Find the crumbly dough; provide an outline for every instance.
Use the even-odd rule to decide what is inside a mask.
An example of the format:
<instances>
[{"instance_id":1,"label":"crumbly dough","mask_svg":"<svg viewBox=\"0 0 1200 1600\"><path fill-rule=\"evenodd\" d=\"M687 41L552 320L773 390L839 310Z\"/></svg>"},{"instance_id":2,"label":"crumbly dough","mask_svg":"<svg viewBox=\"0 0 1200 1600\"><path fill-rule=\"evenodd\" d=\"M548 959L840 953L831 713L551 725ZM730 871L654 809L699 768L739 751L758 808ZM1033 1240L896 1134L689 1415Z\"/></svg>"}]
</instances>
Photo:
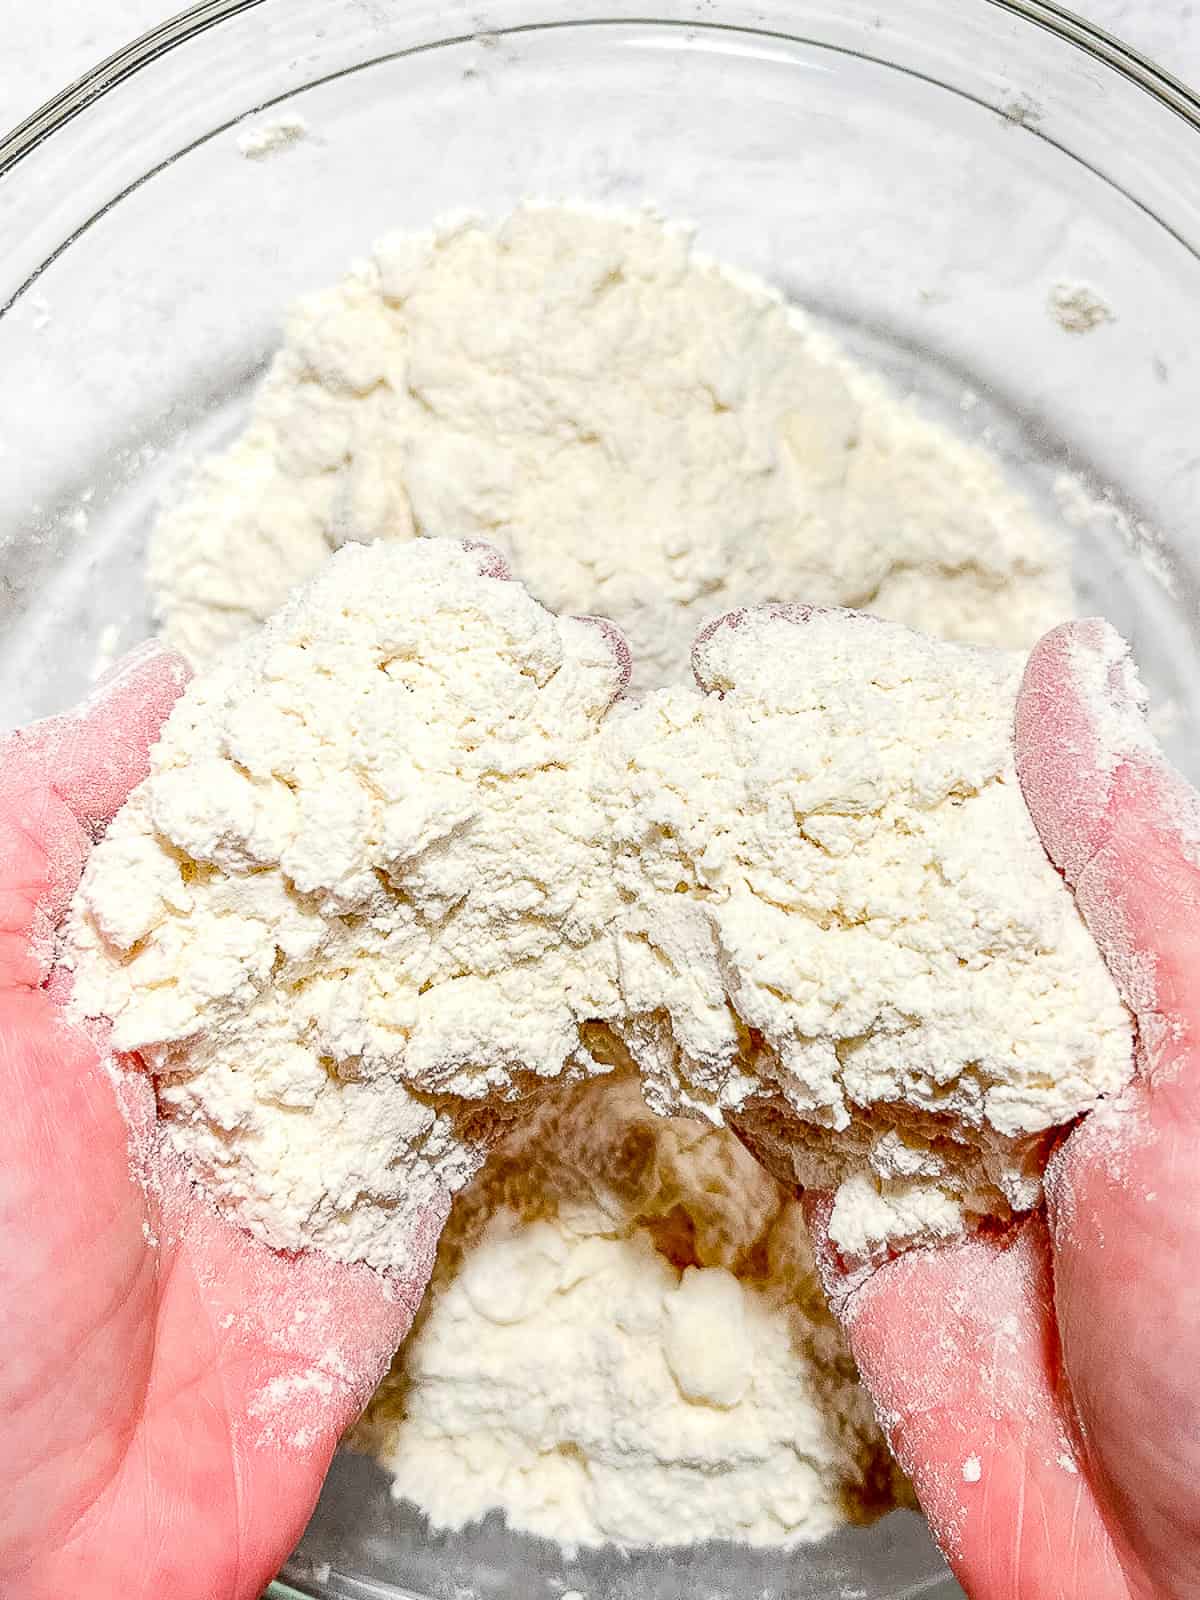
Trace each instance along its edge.
<instances>
[{"instance_id":1,"label":"crumbly dough","mask_svg":"<svg viewBox=\"0 0 1200 1600\"><path fill-rule=\"evenodd\" d=\"M693 634L711 616L736 605L786 599L866 608L950 638L1025 647L1073 609L1062 545L988 453L923 415L913 402L844 356L833 339L761 282L692 253L690 231L654 216L525 203L497 224L462 214L427 232L389 237L338 286L300 300L241 437L203 464L159 520L151 542L148 577L165 638L198 665L268 616L345 541L483 538L502 548L534 595L556 612L605 614L632 643L639 686L663 685L684 678Z\"/></svg>"},{"instance_id":2,"label":"crumbly dough","mask_svg":"<svg viewBox=\"0 0 1200 1600\"><path fill-rule=\"evenodd\" d=\"M507 1138L456 1204L422 1314L353 1439L393 1474L395 1495L416 1502L437 1526L460 1528L503 1504L509 1526L567 1545L696 1543L715 1538L776 1545L816 1540L844 1522L868 1520L907 1494L819 1287L799 1206L726 1131L689 1119L662 1120L649 1113L633 1078L568 1089L543 1104Z\"/></svg>"},{"instance_id":3,"label":"crumbly dough","mask_svg":"<svg viewBox=\"0 0 1200 1600\"><path fill-rule=\"evenodd\" d=\"M601 626L549 615L517 585L487 574L495 553L425 541L411 546L346 547L267 626L186 690L152 755L152 768L90 858L71 923L78 1008L112 1018L114 1049L140 1051L155 1073L172 1134L227 1209L279 1249L316 1245L335 1257L386 1267L403 1261L414 1219L476 1171L492 1120L541 1079L597 1071L575 1017L612 1009L610 962L588 958L615 911L602 816L573 761L621 685L623 670Z\"/></svg>"},{"instance_id":4,"label":"crumbly dough","mask_svg":"<svg viewBox=\"0 0 1200 1600\"><path fill-rule=\"evenodd\" d=\"M605 747L617 882L637 903L620 932L621 1032L643 1075L652 1106L731 1120L772 1166L806 1187L839 1188L830 1233L848 1255L861 1258L896 1240L948 1238L975 1216L1025 1209L1037 1203L1046 1134L1120 1088L1132 1073L1131 1022L1070 894L1045 856L1019 789L1012 746L1013 713L1023 667L1022 655L939 641L859 613L778 609L736 614L700 638L693 660L700 689L662 690L608 723Z\"/></svg>"},{"instance_id":5,"label":"crumbly dough","mask_svg":"<svg viewBox=\"0 0 1200 1600\"><path fill-rule=\"evenodd\" d=\"M840 1188L831 1234L851 1254L961 1231L970 1217L1036 1203L1045 1134L1121 1086L1131 1071L1130 1022L1069 894L1042 851L1015 778L1011 729L1021 656L927 639L899 625L845 612L744 611L707 630L695 649L698 686L659 690L604 717L623 680L622 654L607 625L550 616L517 585L487 574L480 551L429 541L346 548L255 637L191 687L170 719L151 771L89 861L74 917L78 1006L113 1018L115 1047L141 1050L161 1078L161 1098L206 1182L272 1243L386 1265L404 1251L404 1210L460 1186L479 1163L491 1116L550 1080L634 1064L653 1108L733 1123L775 1169L804 1185Z\"/></svg>"}]
</instances>

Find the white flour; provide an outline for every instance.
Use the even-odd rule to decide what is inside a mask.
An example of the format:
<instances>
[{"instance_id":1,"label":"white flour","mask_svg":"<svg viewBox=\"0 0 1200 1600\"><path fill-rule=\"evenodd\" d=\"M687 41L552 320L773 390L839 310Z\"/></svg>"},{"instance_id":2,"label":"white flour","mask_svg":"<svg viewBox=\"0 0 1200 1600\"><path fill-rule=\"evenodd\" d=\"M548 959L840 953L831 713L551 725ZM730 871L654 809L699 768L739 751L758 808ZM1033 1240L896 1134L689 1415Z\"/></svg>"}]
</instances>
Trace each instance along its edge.
<instances>
[{"instance_id":1,"label":"white flour","mask_svg":"<svg viewBox=\"0 0 1200 1600\"><path fill-rule=\"evenodd\" d=\"M114 1047L141 1050L164 1082L160 1095L207 1183L273 1244L393 1265L406 1244L405 1204L431 1205L473 1172L489 1118L545 1081L635 1064L653 1109L734 1122L789 1180L840 1189L832 1236L855 1257L897 1238L945 1237L969 1216L1030 1207L1039 1197L1042 1136L1122 1086L1131 1071L1130 1022L1070 895L1041 848L1016 780L1011 730L1022 655L941 641L854 612L741 612L703 634L694 653L699 688L658 689L604 719L624 674L607 625L552 617L517 585L480 571L495 556L440 541L346 547L257 635L192 684L169 721L151 770L89 860L76 917L77 1005L112 1018Z\"/></svg>"},{"instance_id":2,"label":"white flour","mask_svg":"<svg viewBox=\"0 0 1200 1600\"><path fill-rule=\"evenodd\" d=\"M455 1208L424 1311L354 1439L394 1474L394 1492L418 1503L438 1526L462 1527L503 1503L510 1526L571 1544L697 1543L712 1537L776 1545L817 1539L847 1519L864 1520L890 1505L900 1484L840 1332L823 1302L799 1208L728 1133L690 1120L663 1121L649 1114L632 1079L570 1091L511 1134Z\"/></svg>"},{"instance_id":3,"label":"white flour","mask_svg":"<svg viewBox=\"0 0 1200 1600\"><path fill-rule=\"evenodd\" d=\"M151 769L88 862L73 923L78 1007L113 1019L113 1048L140 1051L156 1074L174 1138L237 1218L280 1249L318 1245L330 1255L382 1267L402 1264L414 1220L472 1174L493 1108L544 1077L597 1070L577 1031L575 1016L611 1009L611 977L587 952L614 912L602 823L569 759L617 693L622 671L600 626L551 617L517 585L479 572L495 555L431 541L403 549L348 547L264 629L188 688L153 753Z\"/></svg>"},{"instance_id":4,"label":"white flour","mask_svg":"<svg viewBox=\"0 0 1200 1600\"><path fill-rule=\"evenodd\" d=\"M342 542L429 536L486 539L503 549L533 593L554 611L605 614L623 627L645 686L682 679L693 634L707 618L734 605L781 599L863 607L956 639L1026 646L1073 609L1061 547L988 455L928 420L878 378L846 360L833 341L761 283L690 254L690 232L652 217L524 205L497 226L462 217L424 234L391 237L339 286L301 301L240 439L202 467L154 532L148 570L165 636L197 665L265 618Z\"/></svg>"},{"instance_id":5,"label":"white flour","mask_svg":"<svg viewBox=\"0 0 1200 1600\"><path fill-rule=\"evenodd\" d=\"M1130 1020L1068 890L1044 855L1016 779L1012 726L1023 655L937 641L868 616L799 611L737 614L698 641L693 662L703 689L660 690L609 722L602 742L618 884L635 902L619 929L620 1028L656 1109L722 1117L739 1125L773 1167L807 1187L840 1188L830 1234L849 1256L862 1257L889 1240L953 1235L968 1215L1027 1208L1039 1198L1044 1134L1120 1088L1132 1072Z\"/></svg>"}]
</instances>

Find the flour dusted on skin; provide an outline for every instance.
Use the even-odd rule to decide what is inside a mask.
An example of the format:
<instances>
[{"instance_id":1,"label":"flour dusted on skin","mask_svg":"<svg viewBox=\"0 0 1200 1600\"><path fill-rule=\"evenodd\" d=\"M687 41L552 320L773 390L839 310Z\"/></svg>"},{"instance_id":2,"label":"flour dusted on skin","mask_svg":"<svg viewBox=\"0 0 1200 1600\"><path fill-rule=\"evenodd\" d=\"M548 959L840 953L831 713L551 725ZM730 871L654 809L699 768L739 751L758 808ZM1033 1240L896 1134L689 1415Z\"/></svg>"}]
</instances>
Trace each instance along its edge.
<instances>
[{"instance_id":1,"label":"flour dusted on skin","mask_svg":"<svg viewBox=\"0 0 1200 1600\"><path fill-rule=\"evenodd\" d=\"M339 286L299 301L241 438L202 466L152 536L148 575L165 636L198 666L266 617L344 541L479 537L502 548L534 595L555 611L607 615L628 635L643 686L682 679L693 634L707 618L735 605L787 599L867 608L951 638L1024 646L1073 609L1062 548L988 454L921 416L912 404L846 358L833 340L763 284L692 254L690 231L644 214L525 204L497 225L463 216L425 233L392 236Z\"/></svg>"},{"instance_id":2,"label":"flour dusted on skin","mask_svg":"<svg viewBox=\"0 0 1200 1600\"><path fill-rule=\"evenodd\" d=\"M617 881L637 901L620 926L621 1031L657 1108L731 1120L772 1166L807 1187L839 1188L829 1234L850 1257L869 1256L894 1239L938 1240L960 1232L970 1216L1030 1208L1038 1199L1046 1134L1121 1088L1132 1072L1130 1020L1069 893L1043 852L1017 782L1011 730L1023 656L938 641L864 615L791 609L735 614L699 640L694 661L702 690L662 690L608 723L603 747Z\"/></svg>"},{"instance_id":3,"label":"flour dusted on skin","mask_svg":"<svg viewBox=\"0 0 1200 1600\"><path fill-rule=\"evenodd\" d=\"M336 1257L381 1267L402 1265L414 1223L473 1173L495 1116L542 1078L598 1071L574 1027L575 1011L601 1014L613 1004L608 972L587 955L613 913L602 819L570 755L594 733L623 676L603 627L549 615L518 586L482 572L495 554L425 542L404 549L347 547L263 629L185 691L152 754L151 769L90 858L72 920L78 1010L112 1018L114 1049L140 1051L156 1075L170 1133L202 1180L236 1218L278 1248L316 1246Z\"/></svg>"},{"instance_id":4,"label":"flour dusted on skin","mask_svg":"<svg viewBox=\"0 0 1200 1600\"><path fill-rule=\"evenodd\" d=\"M760 1545L817 1540L847 1520L869 1520L904 1493L842 1337L820 1294L800 1210L728 1132L686 1119L663 1121L648 1113L634 1079L588 1085L554 1098L508 1137L457 1203L421 1317L354 1438L394 1475L394 1492L417 1503L437 1526L461 1527L501 1505L509 1525L567 1545L689 1543L722 1537Z\"/></svg>"}]
</instances>

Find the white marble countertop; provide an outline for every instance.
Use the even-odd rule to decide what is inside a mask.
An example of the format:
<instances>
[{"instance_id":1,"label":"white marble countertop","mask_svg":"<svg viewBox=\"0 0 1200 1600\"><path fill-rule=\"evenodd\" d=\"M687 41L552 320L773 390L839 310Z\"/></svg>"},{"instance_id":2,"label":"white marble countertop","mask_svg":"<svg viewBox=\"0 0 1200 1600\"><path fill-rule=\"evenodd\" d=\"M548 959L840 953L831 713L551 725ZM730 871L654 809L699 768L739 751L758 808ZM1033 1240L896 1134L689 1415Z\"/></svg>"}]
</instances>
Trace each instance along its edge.
<instances>
[{"instance_id":1,"label":"white marble countertop","mask_svg":"<svg viewBox=\"0 0 1200 1600\"><path fill-rule=\"evenodd\" d=\"M46 99L119 47L181 8L170 0L9 0L10 16L0 27L0 131L13 126ZM1200 86L1200 0L1074 0L1075 9L1152 57L1182 79ZM944 0L951 7L957 0Z\"/></svg>"}]
</instances>

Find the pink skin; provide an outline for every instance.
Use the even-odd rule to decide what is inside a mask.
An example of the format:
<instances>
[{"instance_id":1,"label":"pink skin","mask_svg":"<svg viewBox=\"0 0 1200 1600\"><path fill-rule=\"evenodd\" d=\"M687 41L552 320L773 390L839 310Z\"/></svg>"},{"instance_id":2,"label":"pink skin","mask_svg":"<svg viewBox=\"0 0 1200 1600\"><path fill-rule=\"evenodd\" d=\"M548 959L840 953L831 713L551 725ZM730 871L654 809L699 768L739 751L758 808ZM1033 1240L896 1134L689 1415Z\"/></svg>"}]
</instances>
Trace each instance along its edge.
<instances>
[{"instance_id":1,"label":"pink skin","mask_svg":"<svg viewBox=\"0 0 1200 1600\"><path fill-rule=\"evenodd\" d=\"M127 1600L253 1600L286 1558L312 1511L337 1440L365 1403L410 1324L428 1279L445 1211L430 1215L414 1239L408 1273L390 1280L313 1255L281 1257L228 1223L202 1198L157 1135L153 1088L135 1060L104 1064L104 1030L72 1027L59 1008L70 979L52 966L54 935L93 841L147 770L147 751L187 678L180 660L152 646L132 655L79 713L33 726L0 741L0 1094L7 1109L0 1135L0 1446L6 1492L0 1499L0 1593L8 1600L60 1600L72 1594ZM507 580L509 569L492 546L474 544L483 576ZM600 625L627 682L629 647L610 623Z\"/></svg>"},{"instance_id":2,"label":"pink skin","mask_svg":"<svg viewBox=\"0 0 1200 1600\"><path fill-rule=\"evenodd\" d=\"M69 1595L155 1600L252 1600L279 1566L305 1526L339 1435L360 1409L408 1326L428 1276L441 1218L435 1216L414 1244L411 1271L398 1283L310 1256L280 1257L219 1218L158 1144L152 1087L132 1062L107 1071L95 1038L68 1023L54 1002L64 983L50 972L52 937L94 837L146 770L146 750L186 678L177 659L153 650L133 658L79 714L44 723L0 742L0 1167L0 1462L0 1592L9 1600L60 1600Z\"/></svg>"},{"instance_id":3,"label":"pink skin","mask_svg":"<svg viewBox=\"0 0 1200 1600\"><path fill-rule=\"evenodd\" d=\"M405 1330L427 1275L439 1219L415 1245L413 1274L399 1286L310 1257L282 1259L221 1221L155 1143L152 1092L136 1071L106 1072L93 1042L55 1011L49 941L94 836L145 770L145 749L183 681L177 664L161 654L136 660L83 713L13 736L0 751L0 1071L9 1080L0 1150L0 1337L7 1355L0 1384L0 1456L8 1469L0 1519L0 1592L19 1600L75 1594L254 1597L301 1531L335 1443ZM897 1258L864 1278L845 1273L822 1235L827 1202L812 1206L827 1281L895 1447L965 1588L977 1600L1191 1600L1200 1593L1200 1517L1194 1485L1200 1465L1200 1205L1200 1075L1192 1058L1199 1003L1187 980L1200 964L1200 801L1141 738L1122 761L1107 764L1077 669L1090 652L1113 657L1111 632L1081 623L1052 633L1032 656L1017 718L1018 767L1035 821L1140 1021L1140 1076L1120 1100L1070 1133L1050 1168L1047 1206L1007 1235ZM1119 673L1112 714L1138 723Z\"/></svg>"},{"instance_id":4,"label":"pink skin","mask_svg":"<svg viewBox=\"0 0 1200 1600\"><path fill-rule=\"evenodd\" d=\"M1045 1206L1003 1237L979 1236L949 1249L910 1252L866 1276L835 1258L824 1231L828 1201L811 1204L824 1274L888 1433L957 1575L974 1600L1194 1600L1200 1595L1200 1073L1200 797L1170 768L1147 735L1120 641L1104 623L1084 622L1056 629L1032 652L1015 721L1018 766L1026 799L1049 855L1065 877L1139 1024L1138 1078L1122 1096L1076 1126L1051 1160Z\"/></svg>"}]
</instances>

